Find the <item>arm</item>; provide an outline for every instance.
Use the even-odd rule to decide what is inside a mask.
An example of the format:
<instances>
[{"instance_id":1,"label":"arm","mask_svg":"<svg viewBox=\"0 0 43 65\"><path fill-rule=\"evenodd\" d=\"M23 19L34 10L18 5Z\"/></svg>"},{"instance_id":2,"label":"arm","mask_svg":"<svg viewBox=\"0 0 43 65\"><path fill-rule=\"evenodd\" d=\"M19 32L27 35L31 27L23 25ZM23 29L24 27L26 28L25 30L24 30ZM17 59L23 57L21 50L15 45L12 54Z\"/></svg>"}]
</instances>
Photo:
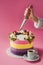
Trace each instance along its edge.
<instances>
[{"instance_id":1,"label":"arm","mask_svg":"<svg viewBox=\"0 0 43 65\"><path fill-rule=\"evenodd\" d=\"M34 27L37 28L43 28L43 19L42 19L38 17L37 20L38 18L37 22L35 19L34 22Z\"/></svg>"},{"instance_id":2,"label":"arm","mask_svg":"<svg viewBox=\"0 0 43 65\"><path fill-rule=\"evenodd\" d=\"M26 8L28 9L25 11L25 18L27 16L27 12L31 14L30 15L28 14L29 15L28 18L28 19L32 19L32 20L34 23L34 27L37 28L42 28L43 26L43 19L39 18L40 17L35 16L33 9L33 7L29 7L31 8ZM30 9L30 11L28 10ZM31 6L32 6L32 5L31 4Z\"/></svg>"}]
</instances>

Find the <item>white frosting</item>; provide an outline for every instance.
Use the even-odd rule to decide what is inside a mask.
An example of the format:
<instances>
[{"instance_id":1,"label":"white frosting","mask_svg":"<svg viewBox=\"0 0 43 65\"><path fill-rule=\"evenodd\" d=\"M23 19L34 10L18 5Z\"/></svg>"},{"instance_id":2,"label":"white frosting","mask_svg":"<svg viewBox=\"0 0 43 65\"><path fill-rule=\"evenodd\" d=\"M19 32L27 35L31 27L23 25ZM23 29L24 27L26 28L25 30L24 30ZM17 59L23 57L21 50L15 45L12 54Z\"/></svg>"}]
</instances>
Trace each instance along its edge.
<instances>
[{"instance_id":1,"label":"white frosting","mask_svg":"<svg viewBox=\"0 0 43 65\"><path fill-rule=\"evenodd\" d=\"M27 36L22 34L21 35L17 35L17 39L21 40L25 40L23 39Z\"/></svg>"}]
</instances>

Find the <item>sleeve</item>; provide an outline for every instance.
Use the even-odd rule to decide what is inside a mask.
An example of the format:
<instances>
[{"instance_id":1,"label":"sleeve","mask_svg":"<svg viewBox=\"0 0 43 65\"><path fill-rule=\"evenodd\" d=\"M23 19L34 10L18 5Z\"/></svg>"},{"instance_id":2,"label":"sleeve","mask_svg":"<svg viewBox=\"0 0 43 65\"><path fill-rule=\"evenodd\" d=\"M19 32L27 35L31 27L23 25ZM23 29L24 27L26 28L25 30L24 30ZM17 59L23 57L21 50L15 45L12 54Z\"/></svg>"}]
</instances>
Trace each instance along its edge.
<instances>
[{"instance_id":1,"label":"sleeve","mask_svg":"<svg viewBox=\"0 0 43 65\"><path fill-rule=\"evenodd\" d=\"M43 19L39 18L38 17L38 22L34 22L34 27L37 28L42 28L43 26Z\"/></svg>"}]
</instances>

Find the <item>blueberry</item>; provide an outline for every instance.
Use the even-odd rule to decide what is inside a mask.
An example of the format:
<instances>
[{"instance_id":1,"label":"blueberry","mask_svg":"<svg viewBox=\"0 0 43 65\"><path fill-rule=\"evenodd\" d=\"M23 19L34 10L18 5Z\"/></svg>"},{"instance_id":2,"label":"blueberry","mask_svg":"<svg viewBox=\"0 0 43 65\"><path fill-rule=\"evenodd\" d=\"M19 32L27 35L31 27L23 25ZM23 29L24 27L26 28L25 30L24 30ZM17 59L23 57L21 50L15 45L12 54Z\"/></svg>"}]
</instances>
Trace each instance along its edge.
<instances>
[{"instance_id":1,"label":"blueberry","mask_svg":"<svg viewBox=\"0 0 43 65\"><path fill-rule=\"evenodd\" d=\"M27 32L25 29L24 32Z\"/></svg>"}]
</instances>

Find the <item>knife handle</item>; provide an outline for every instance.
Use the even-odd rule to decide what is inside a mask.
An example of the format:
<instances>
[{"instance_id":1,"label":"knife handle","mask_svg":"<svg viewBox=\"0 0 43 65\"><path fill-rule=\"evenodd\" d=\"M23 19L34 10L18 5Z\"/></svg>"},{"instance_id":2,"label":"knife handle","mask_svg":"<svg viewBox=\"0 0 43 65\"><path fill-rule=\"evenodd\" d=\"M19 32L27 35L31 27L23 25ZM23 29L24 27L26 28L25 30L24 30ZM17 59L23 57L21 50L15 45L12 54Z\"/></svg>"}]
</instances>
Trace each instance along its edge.
<instances>
[{"instance_id":1,"label":"knife handle","mask_svg":"<svg viewBox=\"0 0 43 65\"><path fill-rule=\"evenodd\" d=\"M25 11L24 17L26 18L24 19L29 19L30 13L31 15L31 10L33 7L31 4Z\"/></svg>"}]
</instances>

